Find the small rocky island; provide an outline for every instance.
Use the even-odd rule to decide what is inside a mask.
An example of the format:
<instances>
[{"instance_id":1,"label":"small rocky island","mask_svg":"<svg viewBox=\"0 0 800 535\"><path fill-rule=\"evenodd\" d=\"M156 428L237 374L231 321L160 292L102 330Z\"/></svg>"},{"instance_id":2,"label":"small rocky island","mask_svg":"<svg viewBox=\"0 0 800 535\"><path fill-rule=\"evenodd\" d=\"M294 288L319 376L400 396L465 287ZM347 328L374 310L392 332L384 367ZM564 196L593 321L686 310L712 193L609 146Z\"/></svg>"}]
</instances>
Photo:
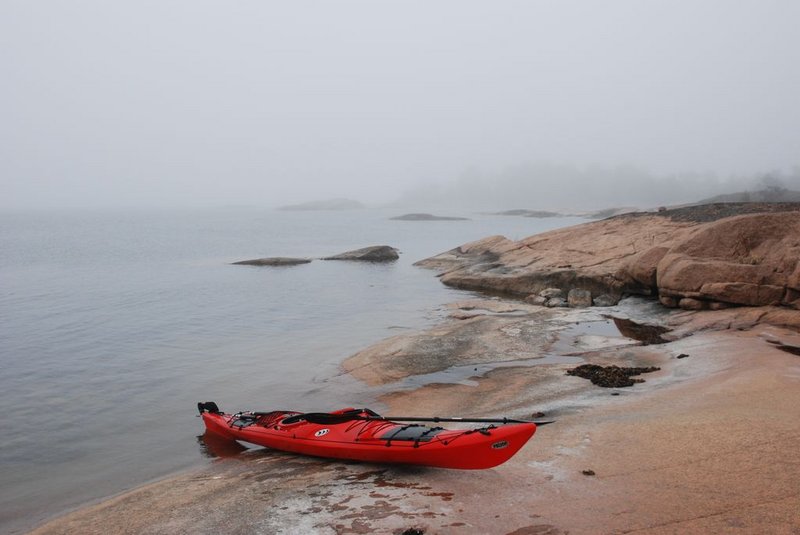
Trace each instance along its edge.
<instances>
[{"instance_id":1,"label":"small rocky island","mask_svg":"<svg viewBox=\"0 0 800 535\"><path fill-rule=\"evenodd\" d=\"M276 267L297 265L309 263L313 260L305 258L275 257L265 257L267 258L262 258L233 262L232 265L266 266L272 266Z\"/></svg>"},{"instance_id":2,"label":"small rocky island","mask_svg":"<svg viewBox=\"0 0 800 535\"><path fill-rule=\"evenodd\" d=\"M391 220L408 221L462 221L469 220L468 218L460 217L439 216L427 213L410 213L390 218Z\"/></svg>"},{"instance_id":3,"label":"small rocky island","mask_svg":"<svg viewBox=\"0 0 800 535\"><path fill-rule=\"evenodd\" d=\"M386 245L378 245L345 252L332 256L321 258L321 260L340 260L374 262L389 262L399 259L399 252L396 248ZM310 263L313 259L307 258L279 257L267 257L233 262L232 265L265 266L278 267L291 266Z\"/></svg>"},{"instance_id":4,"label":"small rocky island","mask_svg":"<svg viewBox=\"0 0 800 535\"><path fill-rule=\"evenodd\" d=\"M286 211L334 211L362 209L366 206L356 200L337 198L333 199L318 201L314 201L292 205L281 206L277 210Z\"/></svg>"},{"instance_id":5,"label":"small rocky island","mask_svg":"<svg viewBox=\"0 0 800 535\"><path fill-rule=\"evenodd\" d=\"M534 218L544 218L559 217L564 215L557 212L541 210L517 209L512 209L499 212L494 212L489 215L516 216Z\"/></svg>"},{"instance_id":6,"label":"small rocky island","mask_svg":"<svg viewBox=\"0 0 800 535\"><path fill-rule=\"evenodd\" d=\"M350 251L333 256L322 258L322 260L343 260L354 261L377 262L385 262L394 261L399 258L399 253L396 248L386 245L380 245L378 246L372 246Z\"/></svg>"}]
</instances>

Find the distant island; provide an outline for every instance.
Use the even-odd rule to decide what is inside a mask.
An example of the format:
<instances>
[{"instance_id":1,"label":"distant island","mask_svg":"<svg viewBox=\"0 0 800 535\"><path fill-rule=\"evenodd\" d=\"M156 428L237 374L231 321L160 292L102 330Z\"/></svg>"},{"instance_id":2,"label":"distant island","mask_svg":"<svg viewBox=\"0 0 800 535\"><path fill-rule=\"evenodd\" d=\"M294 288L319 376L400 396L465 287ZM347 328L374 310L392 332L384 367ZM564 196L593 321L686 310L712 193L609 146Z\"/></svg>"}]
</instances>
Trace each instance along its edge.
<instances>
[{"instance_id":1,"label":"distant island","mask_svg":"<svg viewBox=\"0 0 800 535\"><path fill-rule=\"evenodd\" d=\"M314 201L292 205L281 206L277 210L286 211L316 211L333 210L338 211L345 210L362 209L366 207L358 201L348 199L339 198L327 200Z\"/></svg>"},{"instance_id":2,"label":"distant island","mask_svg":"<svg viewBox=\"0 0 800 535\"><path fill-rule=\"evenodd\" d=\"M590 219L605 219L610 217L641 211L635 207L612 207L591 212L580 214L583 217Z\"/></svg>"},{"instance_id":3,"label":"distant island","mask_svg":"<svg viewBox=\"0 0 800 535\"><path fill-rule=\"evenodd\" d=\"M587 212L580 212L564 213L541 210L515 209L489 213L488 215L515 216L533 218L575 217L583 217L589 219L602 219L626 213L638 211L636 207L613 207L595 211Z\"/></svg>"},{"instance_id":4,"label":"distant island","mask_svg":"<svg viewBox=\"0 0 800 535\"><path fill-rule=\"evenodd\" d=\"M774 186L768 188L756 191L747 191L720 195L699 201L697 204L730 203L767 202L765 203L788 202L795 203L800 201L800 191L794 191L781 187Z\"/></svg>"},{"instance_id":5,"label":"distant island","mask_svg":"<svg viewBox=\"0 0 800 535\"><path fill-rule=\"evenodd\" d=\"M468 218L460 217L437 216L432 214L424 213L410 213L390 218L391 220L410 221L460 221L469 220Z\"/></svg>"},{"instance_id":6,"label":"distant island","mask_svg":"<svg viewBox=\"0 0 800 535\"><path fill-rule=\"evenodd\" d=\"M534 218L542 218L559 217L563 215L559 213L550 211L521 209L513 209L499 212L490 213L489 215L518 216Z\"/></svg>"}]
</instances>

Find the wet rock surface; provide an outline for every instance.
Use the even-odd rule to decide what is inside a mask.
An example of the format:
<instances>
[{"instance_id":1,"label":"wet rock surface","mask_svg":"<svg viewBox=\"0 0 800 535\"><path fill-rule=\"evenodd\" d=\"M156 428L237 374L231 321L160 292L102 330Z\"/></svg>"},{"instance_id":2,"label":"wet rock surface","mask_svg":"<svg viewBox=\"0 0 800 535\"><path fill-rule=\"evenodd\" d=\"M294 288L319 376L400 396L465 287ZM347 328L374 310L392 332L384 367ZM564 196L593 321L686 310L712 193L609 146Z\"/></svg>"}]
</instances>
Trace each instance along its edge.
<instances>
[{"instance_id":1,"label":"wet rock surface","mask_svg":"<svg viewBox=\"0 0 800 535\"><path fill-rule=\"evenodd\" d=\"M388 384L413 375L431 374L456 366L473 365L536 358L542 355L555 338L554 332L543 327L544 322L554 314L548 309L520 304L511 306L504 302L475 300L458 306L449 314L454 321L445 322L425 331L398 335L384 340L365 349L348 358L343 364L344 369L357 378L371 385Z\"/></svg>"},{"instance_id":2,"label":"wet rock surface","mask_svg":"<svg viewBox=\"0 0 800 535\"><path fill-rule=\"evenodd\" d=\"M314 533L324 535L379 533L427 532L432 525L439 532L451 523L447 518L447 504L454 500L455 493L441 489L437 475L447 472L405 467L387 468L381 465L329 461L263 449L243 453L236 458L226 459L198 472L141 488L83 512L66 517L61 523L40 529L41 533L71 534L144 533ZM125 514L132 510L138 511L135 515Z\"/></svg>"},{"instance_id":3,"label":"wet rock surface","mask_svg":"<svg viewBox=\"0 0 800 535\"><path fill-rule=\"evenodd\" d=\"M660 367L622 367L614 365L608 366L603 366L592 364L585 364L566 371L567 375L576 376L588 379L594 384L603 387L610 388L627 387L632 386L637 383L642 383L645 379L634 379L632 377L651 372L659 371Z\"/></svg>"}]
</instances>

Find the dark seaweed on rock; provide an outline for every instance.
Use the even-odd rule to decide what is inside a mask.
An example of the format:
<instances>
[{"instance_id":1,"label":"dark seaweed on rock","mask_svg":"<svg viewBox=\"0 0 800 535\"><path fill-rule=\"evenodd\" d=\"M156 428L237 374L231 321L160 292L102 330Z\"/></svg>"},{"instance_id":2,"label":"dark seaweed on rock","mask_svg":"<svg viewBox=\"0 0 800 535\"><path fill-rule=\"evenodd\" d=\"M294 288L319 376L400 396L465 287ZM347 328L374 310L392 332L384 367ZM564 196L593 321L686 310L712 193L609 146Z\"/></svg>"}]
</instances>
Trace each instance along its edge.
<instances>
[{"instance_id":1,"label":"dark seaweed on rock","mask_svg":"<svg viewBox=\"0 0 800 535\"><path fill-rule=\"evenodd\" d=\"M644 379L632 379L631 377L644 373L648 373L660 370L660 367L635 367L603 366L592 364L584 364L567 371L567 375L576 376L591 380L593 384L603 387L613 388L633 386L636 383L644 382Z\"/></svg>"}]
</instances>

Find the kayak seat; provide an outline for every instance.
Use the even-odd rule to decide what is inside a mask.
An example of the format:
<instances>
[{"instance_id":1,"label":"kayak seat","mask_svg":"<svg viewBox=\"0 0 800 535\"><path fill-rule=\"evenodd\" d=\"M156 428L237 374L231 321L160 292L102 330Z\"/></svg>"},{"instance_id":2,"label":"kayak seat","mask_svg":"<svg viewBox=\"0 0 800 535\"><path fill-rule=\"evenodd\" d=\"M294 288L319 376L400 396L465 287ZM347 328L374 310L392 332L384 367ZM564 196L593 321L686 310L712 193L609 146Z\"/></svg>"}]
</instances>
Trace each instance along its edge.
<instances>
[{"instance_id":1,"label":"kayak seat","mask_svg":"<svg viewBox=\"0 0 800 535\"><path fill-rule=\"evenodd\" d=\"M362 413L362 409L353 409L349 408L331 413L298 413L283 419L281 425L289 425L303 421L311 423L326 425L330 425L347 422L353 420L358 420L356 417Z\"/></svg>"}]
</instances>

